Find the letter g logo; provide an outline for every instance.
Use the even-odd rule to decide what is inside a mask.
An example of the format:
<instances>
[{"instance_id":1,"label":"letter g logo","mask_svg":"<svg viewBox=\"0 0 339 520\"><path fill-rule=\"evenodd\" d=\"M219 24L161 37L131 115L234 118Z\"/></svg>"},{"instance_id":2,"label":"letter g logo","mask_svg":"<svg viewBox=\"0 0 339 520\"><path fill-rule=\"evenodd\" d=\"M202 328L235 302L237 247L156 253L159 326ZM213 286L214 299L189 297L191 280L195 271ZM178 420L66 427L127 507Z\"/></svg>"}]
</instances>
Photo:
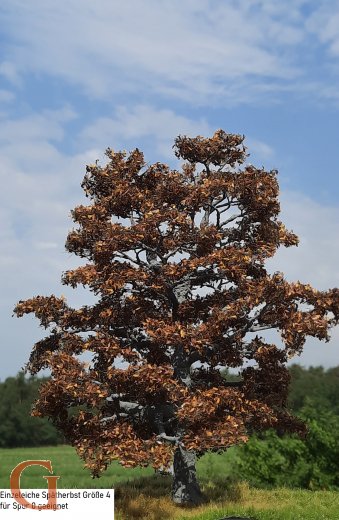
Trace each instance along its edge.
<instances>
[{"instance_id":1,"label":"letter g logo","mask_svg":"<svg viewBox=\"0 0 339 520\"><path fill-rule=\"evenodd\" d=\"M22 462L15 467L11 473L10 480L10 486L11 492L16 501L21 505L26 508L42 510L48 509L49 510L61 510L57 507L56 498L57 480L61 476L44 476L43 478L47 479L48 483L48 492L49 496L48 503L43 506L35 506L26 500L22 495L20 489L20 477L23 470L27 467L31 465L40 465L46 468L52 473L52 467L50 461L40 460L32 460L30 461Z\"/></svg>"}]
</instances>

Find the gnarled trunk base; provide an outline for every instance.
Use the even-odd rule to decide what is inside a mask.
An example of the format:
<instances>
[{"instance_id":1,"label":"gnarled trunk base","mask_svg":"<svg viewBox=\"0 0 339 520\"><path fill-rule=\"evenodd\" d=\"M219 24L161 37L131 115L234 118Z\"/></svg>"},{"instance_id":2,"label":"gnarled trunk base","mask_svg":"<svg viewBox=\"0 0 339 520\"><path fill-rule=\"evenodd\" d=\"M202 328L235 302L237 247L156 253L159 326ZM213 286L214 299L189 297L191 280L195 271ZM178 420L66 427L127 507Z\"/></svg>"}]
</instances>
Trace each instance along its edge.
<instances>
[{"instance_id":1,"label":"gnarled trunk base","mask_svg":"<svg viewBox=\"0 0 339 520\"><path fill-rule=\"evenodd\" d=\"M172 489L172 499L175 503L182 504L189 502L196 504L204 502L206 498L201 491L198 483L196 479L195 452L194 450L186 450L179 446L174 452L173 469L174 471Z\"/></svg>"}]
</instances>

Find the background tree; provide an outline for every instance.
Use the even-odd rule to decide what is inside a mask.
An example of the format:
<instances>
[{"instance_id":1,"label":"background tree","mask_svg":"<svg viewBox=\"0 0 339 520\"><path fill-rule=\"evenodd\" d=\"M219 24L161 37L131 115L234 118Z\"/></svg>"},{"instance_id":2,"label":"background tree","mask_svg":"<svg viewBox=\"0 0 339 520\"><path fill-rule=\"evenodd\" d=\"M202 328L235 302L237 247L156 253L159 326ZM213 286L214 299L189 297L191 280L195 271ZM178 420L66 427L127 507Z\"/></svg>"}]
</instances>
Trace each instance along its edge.
<instances>
[{"instance_id":1,"label":"background tree","mask_svg":"<svg viewBox=\"0 0 339 520\"><path fill-rule=\"evenodd\" d=\"M321 366L315 367L311 366L308 370L294 363L289 369L293 383L291 384L290 399L292 406L292 414L299 414L302 408L306 403L306 397L310 398L317 409L321 409L334 415L339 416L339 366L330 368L326 370Z\"/></svg>"},{"instance_id":2,"label":"background tree","mask_svg":"<svg viewBox=\"0 0 339 520\"><path fill-rule=\"evenodd\" d=\"M322 412L328 412L332 415L339 416L339 366L330 368L325 371L323 366L319 366L315 367L311 366L307 369L295 363L288 368L291 378L289 394L289 404L288 411L293 415L301 417L303 408L306 404L306 399L311 399L315 413ZM222 376L231 381L241 381L241 375L229 374L227 368L221 371ZM266 440L266 431L256 432L256 437L262 440ZM274 430L280 438L285 438L285 433L283 429L278 428Z\"/></svg>"},{"instance_id":3,"label":"background tree","mask_svg":"<svg viewBox=\"0 0 339 520\"><path fill-rule=\"evenodd\" d=\"M78 310L69 307L63 298L37 296L19 304L13 309L18 317L33 311L46 329L54 320L56 324L50 336L35 344L26 368L32 374L50 366L53 378L44 385L32 415L40 417L49 416L91 469L92 478L98 477L114 457L125 467L148 466L169 468L174 451L172 499L177 503L199 502L204 499L196 479L195 454L199 457L209 449L220 453L232 445L248 441L247 432L277 428L306 437L308 424L286 412L290 375L284 364L288 358L301 351L307 334L328 341L328 329L339 322L339 289L320 292L298 282L289 284L279 272L270 277L264 268L265 259L273 255L282 242L287 247L298 244L298 236L288 232L276 217L279 213L277 170L265 171L248 164L244 170L234 171L246 158L243 137L218 130L211 139L179 137L175 140L176 156L185 160L182 173L169 170L167 165L156 163L139 175L145 164L142 153L136 148L124 161L126 153L105 150L110 161L104 168L89 164L82 187L95 201L91 207L78 206L72 213L74 221L83 227L67 236L66 250L87 258L94 263L65 273L61 282L75 288L78 284L88 285L100 299L96 305ZM257 337L248 343L244 339L247 333L278 328L285 344L283 351ZM257 366L242 370L242 381L232 382L222 377L217 367L242 367L245 358L256 360ZM75 356L86 350L94 352L93 367L89 370ZM211 287L214 293L193 298L192 291L199 286ZM131 219L131 227L111 222L111 215ZM189 254L189 258L171 264L169 260L176 252ZM117 356L130 363L127 369L117 369L114 364ZM69 415L69 407L86 405L77 417ZM195 215L202 206L204 213L199 229L194 222ZM222 221L222 214L237 205L239 211ZM206 365L191 373L191 367L197 360ZM300 311L297 302L313 306L309 311ZM76 334L90 331L97 333L84 339ZM197 163L204 165L203 171L195 176ZM164 233L159 227L166 222L169 228ZM216 224L208 222L214 212ZM135 258L126 253L133 250ZM235 222L237 227L225 227ZM335 318L326 317L331 311Z\"/></svg>"},{"instance_id":4,"label":"background tree","mask_svg":"<svg viewBox=\"0 0 339 520\"><path fill-rule=\"evenodd\" d=\"M39 397L38 388L51 378L45 378L37 379L34 375L26 380L23 372L18 372L17 377L10 377L0 384L0 448L10 448L27 447L48 446L62 444L66 442L63 435L58 431L50 420L45 416L42 421L36 421L30 414L33 402Z\"/></svg>"},{"instance_id":5,"label":"background tree","mask_svg":"<svg viewBox=\"0 0 339 520\"><path fill-rule=\"evenodd\" d=\"M317 406L310 398L306 396L304 405L299 416L308 421L310 431L304 442L296 435L286 435L280 439L275 430L271 429L264 432L264 439L260 441L258 435L254 434L246 444L242 445L237 454L239 460L233 467L233 475L240 480L246 479L252 487L270 489L283 486L294 489L298 488L315 490L339 491L339 417Z\"/></svg>"}]
</instances>

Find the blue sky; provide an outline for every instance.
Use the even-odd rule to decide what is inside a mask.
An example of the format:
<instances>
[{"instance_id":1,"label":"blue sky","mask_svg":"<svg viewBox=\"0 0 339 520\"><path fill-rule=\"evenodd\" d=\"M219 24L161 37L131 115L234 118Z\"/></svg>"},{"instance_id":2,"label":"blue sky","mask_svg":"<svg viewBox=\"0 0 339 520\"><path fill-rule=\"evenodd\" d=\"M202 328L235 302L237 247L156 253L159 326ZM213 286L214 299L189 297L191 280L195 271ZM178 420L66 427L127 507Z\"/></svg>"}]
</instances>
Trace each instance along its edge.
<instances>
[{"instance_id":1,"label":"blue sky","mask_svg":"<svg viewBox=\"0 0 339 520\"><path fill-rule=\"evenodd\" d=\"M309 283L320 291L339 286L339 207L338 203L339 67L339 2L332 0L315 1L191 0L172 1L61 0L50 2L43 0L2 0L0 10L0 153L1 157L0 226L0 338L1 352L0 379L15 375L26 362L35 343L50 334L33 314L10 317L17 302L38 295L66 296L68 305L77 308L97 302L98 298L82 286L76 289L61 285L62 272L86 264L86 260L69 254L64 248L68 232L75 224L68 215L78 204L91 205L80 185L86 172L86 165L98 159L101 167L107 163L104 153L107 148L130 151L138 147L150 164L160 161L179 171L184 161L176 159L172 146L177 135L212 137L219 127L228 133L245 134L249 162L256 166L279 170L281 212L278 218L300 238L299 247L280 248L273 259L266 261L267 272L282 271L289 282ZM306 340L303 354L290 360L306 367L321 365L327 368L339 365L339 327L331 330L331 341L327 344L311 337ZM264 340L282 346L279 331L263 331ZM175 262L185 256L177 254ZM199 289L201 295L210 291ZM49 375L49 370L38 375Z\"/></svg>"}]
</instances>

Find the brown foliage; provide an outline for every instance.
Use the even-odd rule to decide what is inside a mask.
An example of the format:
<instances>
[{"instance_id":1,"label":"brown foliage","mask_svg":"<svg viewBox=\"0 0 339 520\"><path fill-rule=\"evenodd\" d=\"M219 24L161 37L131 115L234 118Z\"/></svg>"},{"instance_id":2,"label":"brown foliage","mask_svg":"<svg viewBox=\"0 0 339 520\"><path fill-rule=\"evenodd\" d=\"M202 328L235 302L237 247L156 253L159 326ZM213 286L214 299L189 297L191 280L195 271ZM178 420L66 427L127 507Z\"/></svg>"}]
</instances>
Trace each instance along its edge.
<instances>
[{"instance_id":1,"label":"brown foliage","mask_svg":"<svg viewBox=\"0 0 339 520\"><path fill-rule=\"evenodd\" d=\"M136 148L125 161L126 153L105 150L110 161L104 168L90 164L81 186L94 201L93 205L76 207L71 216L81 227L67 236L66 250L94 262L64 274L61 284L87 286L102 297L96 305L78 310L69 307L63 298L38 296L17 304L14 310L18 317L33 311L45 328L55 322L51 335L35 344L25 371L34 374L49 366L53 378L44 385L31 415L50 418L91 468L93 478L99 476L113 458L119 458L123 467L168 466L179 443L186 449L195 449L200 456L207 449L222 450L236 443L246 442L248 429L280 428L305 438L308 425L286 412L290 378L284 363L296 353L301 353L306 334L329 341L328 329L339 322L339 289L320 292L300 283L287 283L279 272L269 277L264 267L265 259L272 256L280 245L298 245L298 237L288 231L276 217L279 213L277 171L266 172L249 165L235 172L235 163L243 164L246 158L244 138L218 130L211 139L179 137L175 140L176 156L187 160L181 174L158 162L139 174L145 165L143 153ZM279 328L286 350L264 343L258 336L248 344L243 340L247 333L271 328ZM215 367L241 367L245 358L255 360L258 365L243 370L241 383L227 382ZM73 356L91 350L96 355L93 367L90 371ZM192 290L200 286L214 288L213 294L192 298ZM189 254L189 258L174 264L168 261L176 252ZM117 356L131 364L126 370L116 369L114 363ZM111 221L111 215L132 220L129 227ZM208 364L209 369L201 368L190 374L190 366L197 361ZM68 408L86 405L77 417L69 417ZM222 221L222 213L237 205L239 212ZM205 212L199 228L194 223L195 214L202 208ZM298 311L297 301L314 307L306 312ZM200 175L194 175L197 162L205 166ZM76 334L90 331L96 332L85 339ZM216 212L216 224L210 224L209 216ZM159 225L168 222L168 232L162 232ZM140 258L140 252L146 252L147 263ZM237 227L225 227L237 219ZM134 259L127 253L131 250L136 254ZM215 171L210 168L211 164L220 167ZM331 311L335 318L326 317Z\"/></svg>"}]
</instances>

